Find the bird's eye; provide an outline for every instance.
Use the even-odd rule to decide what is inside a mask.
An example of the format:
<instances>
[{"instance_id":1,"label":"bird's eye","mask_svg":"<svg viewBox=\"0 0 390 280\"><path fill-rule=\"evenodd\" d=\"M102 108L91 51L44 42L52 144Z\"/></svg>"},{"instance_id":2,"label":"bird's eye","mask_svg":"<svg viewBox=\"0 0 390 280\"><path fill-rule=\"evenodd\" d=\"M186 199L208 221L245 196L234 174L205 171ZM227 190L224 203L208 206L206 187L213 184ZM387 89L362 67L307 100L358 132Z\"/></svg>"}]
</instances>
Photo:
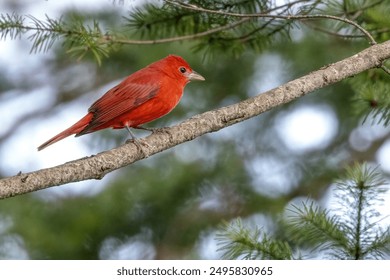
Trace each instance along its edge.
<instances>
[{"instance_id":1,"label":"bird's eye","mask_svg":"<svg viewBox=\"0 0 390 280\"><path fill-rule=\"evenodd\" d=\"M184 74L187 70L185 67L181 67L180 66L179 71Z\"/></svg>"}]
</instances>

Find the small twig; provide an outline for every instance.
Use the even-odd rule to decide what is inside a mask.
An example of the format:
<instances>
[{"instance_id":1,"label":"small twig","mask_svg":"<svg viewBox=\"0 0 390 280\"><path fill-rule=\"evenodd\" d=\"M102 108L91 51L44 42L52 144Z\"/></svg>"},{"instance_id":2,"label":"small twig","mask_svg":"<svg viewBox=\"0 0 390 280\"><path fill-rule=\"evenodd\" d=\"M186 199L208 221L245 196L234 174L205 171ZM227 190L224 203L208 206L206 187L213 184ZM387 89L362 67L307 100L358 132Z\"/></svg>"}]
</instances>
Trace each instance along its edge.
<instances>
[{"instance_id":1,"label":"small twig","mask_svg":"<svg viewBox=\"0 0 390 280\"><path fill-rule=\"evenodd\" d=\"M350 34L341 34L337 32L333 32L321 27L315 26L311 24L307 24L308 27L314 30L319 31L332 36L340 37L348 39L353 39L362 38L366 37L365 34L359 34L354 35ZM381 29L374 30L368 31L371 33L369 34L374 34L378 35L379 34L386 33L390 32L390 28L383 28Z\"/></svg>"},{"instance_id":2,"label":"small twig","mask_svg":"<svg viewBox=\"0 0 390 280\"><path fill-rule=\"evenodd\" d=\"M367 4L368 5L362 6L358 9L352 10L354 11L349 11L344 14L348 15L352 15L352 19L355 20L357 18L367 9L375 7L376 5L380 5L385 0L379 0L379 1ZM346 10L345 7L344 10Z\"/></svg>"},{"instance_id":3,"label":"small twig","mask_svg":"<svg viewBox=\"0 0 390 280\"><path fill-rule=\"evenodd\" d=\"M386 72L384 73L386 73L390 75L390 69L388 68L383 64L382 64L380 68Z\"/></svg>"},{"instance_id":4,"label":"small twig","mask_svg":"<svg viewBox=\"0 0 390 280\"><path fill-rule=\"evenodd\" d=\"M109 39L111 43L128 44L137 44L141 45L156 44L168 43L182 41L187 40L191 40L210 35L225 30L234 28L238 26L247 21L251 20L251 18L244 18L240 20L223 26L221 26L216 28L210 29L206 31L193 34L189 35L175 37L159 39L151 40L136 40L114 39Z\"/></svg>"}]
</instances>

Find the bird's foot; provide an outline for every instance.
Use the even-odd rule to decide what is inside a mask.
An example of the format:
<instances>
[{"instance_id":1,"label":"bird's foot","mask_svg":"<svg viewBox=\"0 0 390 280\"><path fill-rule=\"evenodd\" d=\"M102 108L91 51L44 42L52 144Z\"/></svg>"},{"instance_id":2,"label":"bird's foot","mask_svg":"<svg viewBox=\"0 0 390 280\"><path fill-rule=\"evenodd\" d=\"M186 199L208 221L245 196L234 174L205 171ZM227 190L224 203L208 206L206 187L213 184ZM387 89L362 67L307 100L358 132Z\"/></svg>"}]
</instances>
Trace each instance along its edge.
<instances>
[{"instance_id":1,"label":"bird's foot","mask_svg":"<svg viewBox=\"0 0 390 280\"><path fill-rule=\"evenodd\" d=\"M140 151L141 151L145 158L149 157L149 155L145 150L144 146L148 148L151 148L151 145L144 141L145 140L134 138L130 139L127 139L125 143L127 144L130 143L134 143Z\"/></svg>"}]
</instances>

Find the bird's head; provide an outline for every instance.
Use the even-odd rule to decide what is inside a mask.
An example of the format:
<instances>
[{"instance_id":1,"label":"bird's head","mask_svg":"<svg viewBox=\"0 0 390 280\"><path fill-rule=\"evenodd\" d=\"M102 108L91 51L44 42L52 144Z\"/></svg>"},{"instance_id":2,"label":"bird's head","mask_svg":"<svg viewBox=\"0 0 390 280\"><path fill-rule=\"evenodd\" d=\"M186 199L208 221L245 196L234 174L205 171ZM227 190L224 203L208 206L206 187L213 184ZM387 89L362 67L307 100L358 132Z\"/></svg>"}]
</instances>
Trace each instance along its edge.
<instances>
[{"instance_id":1,"label":"bird's head","mask_svg":"<svg viewBox=\"0 0 390 280\"><path fill-rule=\"evenodd\" d=\"M198 80L199 81L203 81L206 79L205 78L191 68L187 62L181 57L176 55L170 55L160 61L163 62L163 67L165 72L169 73L169 75L174 77L177 79L185 81L185 83Z\"/></svg>"}]
</instances>

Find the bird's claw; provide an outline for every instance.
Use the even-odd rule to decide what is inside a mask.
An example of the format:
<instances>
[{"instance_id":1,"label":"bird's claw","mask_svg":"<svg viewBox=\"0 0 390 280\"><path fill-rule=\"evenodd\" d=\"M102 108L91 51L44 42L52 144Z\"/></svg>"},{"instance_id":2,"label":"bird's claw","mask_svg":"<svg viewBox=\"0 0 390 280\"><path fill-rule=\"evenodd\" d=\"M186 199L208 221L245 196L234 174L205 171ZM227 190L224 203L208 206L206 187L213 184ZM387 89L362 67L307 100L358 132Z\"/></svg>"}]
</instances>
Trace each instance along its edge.
<instances>
[{"instance_id":1,"label":"bird's claw","mask_svg":"<svg viewBox=\"0 0 390 280\"><path fill-rule=\"evenodd\" d=\"M146 148L151 148L152 146L146 142L142 140L136 139L127 139L125 143L127 144L130 143L134 143L137 147L143 154L145 158L149 157L148 153L145 150L143 146L148 147Z\"/></svg>"}]
</instances>

